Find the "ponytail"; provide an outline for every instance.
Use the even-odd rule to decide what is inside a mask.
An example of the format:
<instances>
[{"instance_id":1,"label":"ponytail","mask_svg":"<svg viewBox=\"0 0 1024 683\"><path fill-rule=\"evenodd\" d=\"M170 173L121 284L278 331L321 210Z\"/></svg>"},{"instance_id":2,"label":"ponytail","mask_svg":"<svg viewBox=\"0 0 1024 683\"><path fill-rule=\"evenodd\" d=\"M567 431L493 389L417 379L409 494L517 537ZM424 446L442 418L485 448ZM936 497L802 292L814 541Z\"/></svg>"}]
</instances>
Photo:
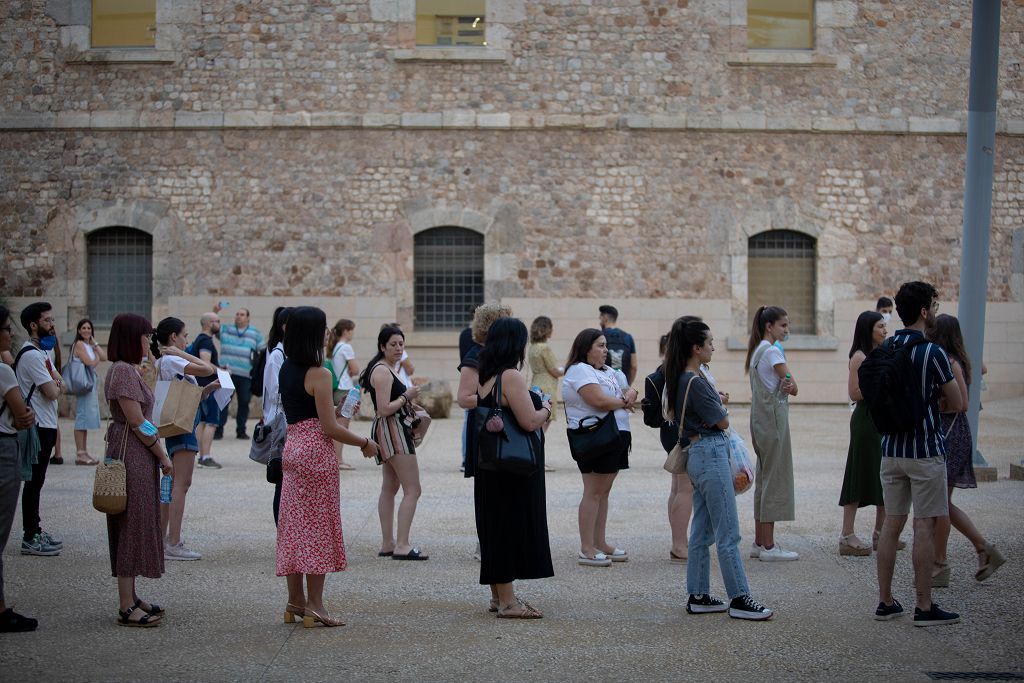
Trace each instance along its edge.
<instances>
[{"instance_id":1,"label":"ponytail","mask_svg":"<svg viewBox=\"0 0 1024 683\"><path fill-rule=\"evenodd\" d=\"M679 379L685 371L686 364L693 355L693 346L703 346L711 329L697 316L683 316L674 321L667 340L663 364L666 384L664 390L669 398L668 404L672 413L676 399Z\"/></svg>"},{"instance_id":2,"label":"ponytail","mask_svg":"<svg viewBox=\"0 0 1024 683\"><path fill-rule=\"evenodd\" d=\"M776 306L760 306L754 314L750 338L748 342L748 347L744 367L745 373L749 372L750 362L754 351L764 338L765 331L768 324L773 323L788 315L786 311L780 307Z\"/></svg>"},{"instance_id":3,"label":"ponytail","mask_svg":"<svg viewBox=\"0 0 1024 683\"><path fill-rule=\"evenodd\" d=\"M169 317L160 321L151 339L150 350L154 359L160 358L159 347L169 345L171 334L180 334L185 327L185 323L180 319L173 317Z\"/></svg>"}]
</instances>

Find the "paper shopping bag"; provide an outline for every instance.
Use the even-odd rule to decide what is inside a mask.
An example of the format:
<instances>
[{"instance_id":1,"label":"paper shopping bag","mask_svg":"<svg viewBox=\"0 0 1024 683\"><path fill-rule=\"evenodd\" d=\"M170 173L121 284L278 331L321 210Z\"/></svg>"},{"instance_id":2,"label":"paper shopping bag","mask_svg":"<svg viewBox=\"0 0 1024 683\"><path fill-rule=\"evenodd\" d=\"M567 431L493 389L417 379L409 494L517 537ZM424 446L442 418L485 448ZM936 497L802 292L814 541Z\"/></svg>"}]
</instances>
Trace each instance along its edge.
<instances>
[{"instance_id":1,"label":"paper shopping bag","mask_svg":"<svg viewBox=\"0 0 1024 683\"><path fill-rule=\"evenodd\" d=\"M194 427L196 415L202 395L202 388L188 381L187 380L159 380L156 384L155 391L154 420L158 429L158 436L164 438L191 433Z\"/></svg>"}]
</instances>

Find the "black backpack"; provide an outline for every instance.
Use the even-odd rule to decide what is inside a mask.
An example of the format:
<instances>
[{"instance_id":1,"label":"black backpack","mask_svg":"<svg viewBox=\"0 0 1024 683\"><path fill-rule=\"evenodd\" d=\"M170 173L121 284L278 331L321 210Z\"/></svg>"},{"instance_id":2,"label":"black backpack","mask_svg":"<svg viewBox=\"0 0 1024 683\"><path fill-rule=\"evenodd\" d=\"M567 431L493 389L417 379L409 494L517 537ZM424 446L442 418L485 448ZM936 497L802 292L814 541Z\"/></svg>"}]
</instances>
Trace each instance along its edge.
<instances>
[{"instance_id":1,"label":"black backpack","mask_svg":"<svg viewBox=\"0 0 1024 683\"><path fill-rule=\"evenodd\" d=\"M881 434L891 435L914 432L922 425L926 412L921 376L916 373L911 357L912 348L929 342L926 338L918 338L898 348L894 348L893 339L888 340L869 354L858 369L859 386L876 428Z\"/></svg>"},{"instance_id":2,"label":"black backpack","mask_svg":"<svg viewBox=\"0 0 1024 683\"><path fill-rule=\"evenodd\" d=\"M264 392L264 372L266 364L268 349L265 347L253 353L252 369L250 371L251 389L251 393L258 397L262 397Z\"/></svg>"},{"instance_id":3,"label":"black backpack","mask_svg":"<svg viewBox=\"0 0 1024 683\"><path fill-rule=\"evenodd\" d=\"M613 329L605 329L603 332L606 339L608 353L606 363L611 368L622 371L625 375L629 372L631 355L632 351L628 342L628 335L617 328Z\"/></svg>"},{"instance_id":4,"label":"black backpack","mask_svg":"<svg viewBox=\"0 0 1024 683\"><path fill-rule=\"evenodd\" d=\"M644 425L654 428L660 428L665 422L662 410L662 393L667 382L663 372L660 368L646 376L644 397L641 402L641 408Z\"/></svg>"}]
</instances>

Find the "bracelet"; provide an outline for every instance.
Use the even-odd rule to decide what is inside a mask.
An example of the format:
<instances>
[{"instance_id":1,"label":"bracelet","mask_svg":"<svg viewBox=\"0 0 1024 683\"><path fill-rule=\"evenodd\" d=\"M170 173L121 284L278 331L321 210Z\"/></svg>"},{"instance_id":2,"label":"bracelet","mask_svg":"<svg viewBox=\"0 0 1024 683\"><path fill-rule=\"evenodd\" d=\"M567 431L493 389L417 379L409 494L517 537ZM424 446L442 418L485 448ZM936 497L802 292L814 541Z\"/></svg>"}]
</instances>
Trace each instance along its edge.
<instances>
[{"instance_id":1,"label":"bracelet","mask_svg":"<svg viewBox=\"0 0 1024 683\"><path fill-rule=\"evenodd\" d=\"M361 450L366 448L369 444L369 439L364 437L365 440L363 445L361 446Z\"/></svg>"},{"instance_id":2,"label":"bracelet","mask_svg":"<svg viewBox=\"0 0 1024 683\"><path fill-rule=\"evenodd\" d=\"M146 449L151 449L153 446L157 444L159 440L158 438L154 438L154 440L150 443L146 445Z\"/></svg>"},{"instance_id":3,"label":"bracelet","mask_svg":"<svg viewBox=\"0 0 1024 683\"><path fill-rule=\"evenodd\" d=\"M408 404L409 400L406 394L403 393L399 398L403 400L405 404Z\"/></svg>"}]
</instances>

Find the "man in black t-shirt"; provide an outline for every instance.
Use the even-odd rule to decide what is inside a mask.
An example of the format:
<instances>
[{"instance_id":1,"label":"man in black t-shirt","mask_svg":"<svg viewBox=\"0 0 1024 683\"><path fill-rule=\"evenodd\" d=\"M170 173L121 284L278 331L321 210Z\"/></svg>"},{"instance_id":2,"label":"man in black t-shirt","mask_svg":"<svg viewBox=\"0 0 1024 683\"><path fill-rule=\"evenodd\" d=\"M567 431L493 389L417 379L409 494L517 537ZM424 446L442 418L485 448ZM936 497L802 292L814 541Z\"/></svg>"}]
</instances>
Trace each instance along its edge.
<instances>
[{"instance_id":1,"label":"man in black t-shirt","mask_svg":"<svg viewBox=\"0 0 1024 683\"><path fill-rule=\"evenodd\" d=\"M637 372L637 355L635 343L631 335L617 327L618 310L610 305L601 305L599 309L599 321L605 337L608 350L607 365L624 373L630 385L634 382Z\"/></svg>"},{"instance_id":2,"label":"man in black t-shirt","mask_svg":"<svg viewBox=\"0 0 1024 683\"><path fill-rule=\"evenodd\" d=\"M197 466L220 470L221 466L210 456L216 431L220 428L220 410L213 393L200 402L199 423L196 432L200 449ZM192 343L193 354L219 368L219 354L213 338L220 330L220 318L215 312L204 313L200 321L202 330ZM217 380L217 374L206 377L197 377L197 381L200 386L206 386Z\"/></svg>"}]
</instances>

